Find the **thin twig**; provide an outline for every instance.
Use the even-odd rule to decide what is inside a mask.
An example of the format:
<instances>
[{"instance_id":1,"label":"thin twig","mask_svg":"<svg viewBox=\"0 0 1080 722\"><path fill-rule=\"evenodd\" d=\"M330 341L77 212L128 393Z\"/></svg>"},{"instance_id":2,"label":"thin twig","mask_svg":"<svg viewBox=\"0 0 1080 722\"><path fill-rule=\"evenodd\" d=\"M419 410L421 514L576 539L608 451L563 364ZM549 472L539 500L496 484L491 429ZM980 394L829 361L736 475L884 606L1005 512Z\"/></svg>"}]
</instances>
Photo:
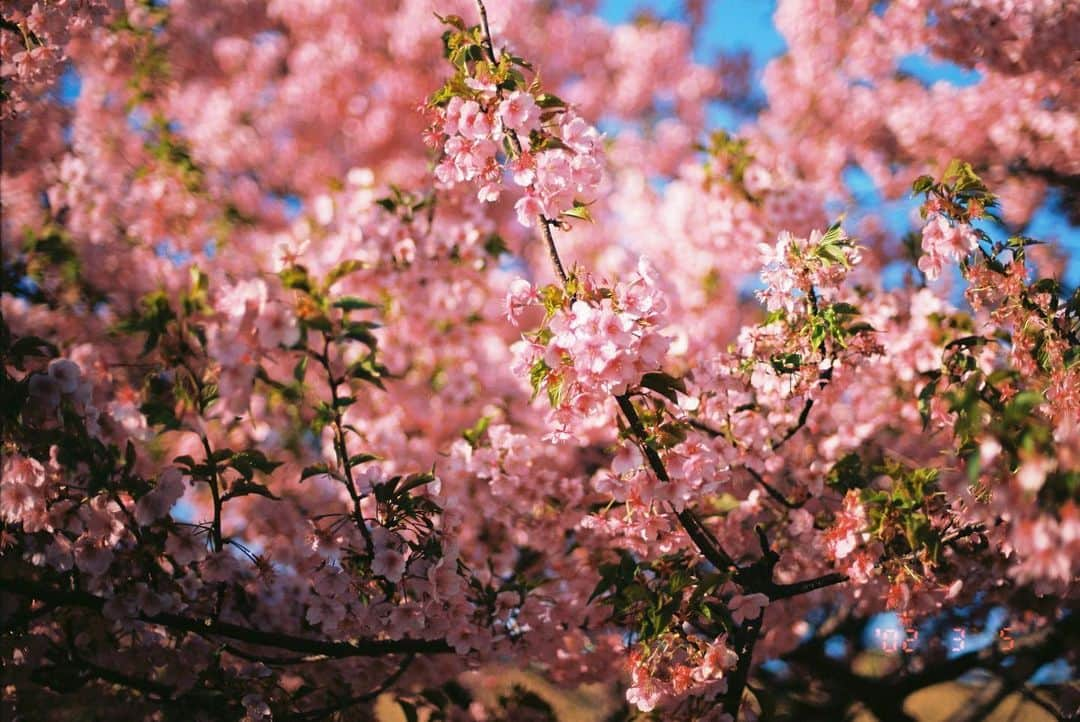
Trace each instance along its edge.
<instances>
[{"instance_id":1,"label":"thin twig","mask_svg":"<svg viewBox=\"0 0 1080 722\"><path fill-rule=\"evenodd\" d=\"M558 222L541 214L538 217L538 228L545 243L550 260L562 286L566 287L570 280L560 257L551 228ZM495 53L486 10L483 0L476 0L483 31L483 44L492 65L498 63ZM506 128L506 133L517 156L521 156L523 152L523 146L516 132L512 129Z\"/></svg>"},{"instance_id":2,"label":"thin twig","mask_svg":"<svg viewBox=\"0 0 1080 722\"><path fill-rule=\"evenodd\" d=\"M771 497L789 509L798 509L804 506L804 502L796 502L789 499L781 492L764 480L760 474L750 467L745 466L741 467L750 474L767 492Z\"/></svg>"},{"instance_id":3,"label":"thin twig","mask_svg":"<svg viewBox=\"0 0 1080 722\"><path fill-rule=\"evenodd\" d=\"M776 443L771 445L771 449L774 451L778 449L794 436L800 430L806 425L811 411L814 405L814 399L811 397L806 400L796 424L787 431ZM829 367L821 372L816 383L819 389L823 387L831 380L833 373L833 366L831 362Z\"/></svg>"},{"instance_id":4,"label":"thin twig","mask_svg":"<svg viewBox=\"0 0 1080 722\"><path fill-rule=\"evenodd\" d=\"M321 718L334 713L339 712L355 705L374 700L389 689L405 672L414 660L416 656L409 654L402 662L395 671L388 676L382 683L372 690L363 694L348 698L328 706L290 715L282 718L286 720L312 720Z\"/></svg>"},{"instance_id":5,"label":"thin twig","mask_svg":"<svg viewBox=\"0 0 1080 722\"><path fill-rule=\"evenodd\" d=\"M774 601L785 599L849 581L851 577L842 573L829 573L821 576L789 584L773 584L765 593ZM942 545L948 545L967 537L985 532L985 526L976 523L962 527L955 532L940 539ZM874 567L881 567L887 564L900 561L906 561L917 557L917 553L913 552L902 556L886 558L878 562Z\"/></svg>"},{"instance_id":6,"label":"thin twig","mask_svg":"<svg viewBox=\"0 0 1080 722\"><path fill-rule=\"evenodd\" d=\"M691 510L685 509L675 514L684 529L704 556L718 569L729 569L735 566L733 558L723 549L715 538ZM669 483L670 477L658 453L646 443L647 433L628 394L615 396L617 402L652 470L660 481Z\"/></svg>"}]
</instances>

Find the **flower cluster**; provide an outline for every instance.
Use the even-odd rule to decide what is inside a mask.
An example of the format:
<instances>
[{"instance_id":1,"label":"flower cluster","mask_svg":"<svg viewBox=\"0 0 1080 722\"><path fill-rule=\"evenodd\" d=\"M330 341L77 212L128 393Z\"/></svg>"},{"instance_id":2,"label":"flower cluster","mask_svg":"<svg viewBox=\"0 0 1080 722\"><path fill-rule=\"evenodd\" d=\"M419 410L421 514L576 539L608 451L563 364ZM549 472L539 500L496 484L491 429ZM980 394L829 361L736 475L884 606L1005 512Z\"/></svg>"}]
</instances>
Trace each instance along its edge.
<instances>
[{"instance_id":1,"label":"flower cluster","mask_svg":"<svg viewBox=\"0 0 1080 722\"><path fill-rule=\"evenodd\" d=\"M761 279L765 287L756 293L769 311L784 310L791 313L812 294L825 297L840 284L849 268L860 261L860 253L837 222L823 233L814 229L807 238L799 238L786 231L780 233L774 244L761 243L758 247L762 264Z\"/></svg>"},{"instance_id":2,"label":"flower cluster","mask_svg":"<svg viewBox=\"0 0 1080 722\"><path fill-rule=\"evenodd\" d=\"M61 400L70 400L80 412L90 408L92 389L91 385L83 379L80 367L73 361L66 359L54 359L49 364L45 373L38 373L31 376L28 383L28 392L36 412L42 417L54 415L61 404Z\"/></svg>"},{"instance_id":3,"label":"flower cluster","mask_svg":"<svg viewBox=\"0 0 1080 722\"><path fill-rule=\"evenodd\" d=\"M504 171L498 156L514 146L505 142L508 130L527 138L539 138L519 152L512 150L513 156L505 169L516 185L525 189L525 193L514 205L520 224L532 226L539 215L553 220L577 205L577 199L594 194L602 176L600 134L572 111L565 110L546 123L541 132L539 109L533 96L525 91L516 91L499 103L495 97L486 99L487 107L474 100L464 100L456 95L440 115L438 130L445 138L443 145L445 156L435 170L436 177L441 183L479 182L478 199L485 202L497 201L501 193Z\"/></svg>"},{"instance_id":4,"label":"flower cluster","mask_svg":"<svg viewBox=\"0 0 1080 722\"><path fill-rule=\"evenodd\" d=\"M918 259L918 267L931 281L939 277L946 263L958 261L965 257L978 246L978 237L969 225L961 222L951 223L944 214L934 213L928 219L922 230L921 245L924 254Z\"/></svg>"},{"instance_id":5,"label":"flower cluster","mask_svg":"<svg viewBox=\"0 0 1080 722\"><path fill-rule=\"evenodd\" d=\"M626 693L626 700L642 712L650 712L660 705L670 705L687 696L714 697L727 691L726 672L736 665L738 657L728 644L726 635L722 635L710 641L695 640L694 645L683 645L675 655L657 653L649 655L636 651L630 655L630 672L631 682Z\"/></svg>"},{"instance_id":6,"label":"flower cluster","mask_svg":"<svg viewBox=\"0 0 1080 722\"><path fill-rule=\"evenodd\" d=\"M576 417L586 417L594 413L613 394L622 394L639 382L644 374L660 368L670 342L660 331L667 304L659 288L656 270L643 256L632 279L608 287L600 286L588 275L573 284L576 293L571 294L551 285L537 292L519 282L512 287L508 300L511 318L517 316L530 299L542 300L548 312L540 329L524 336L513 348L517 373L530 379L535 394L545 390L559 420L565 423Z\"/></svg>"},{"instance_id":7,"label":"flower cluster","mask_svg":"<svg viewBox=\"0 0 1080 722\"><path fill-rule=\"evenodd\" d=\"M873 568L873 558L862 547L869 538L867 531L867 513L858 491L852 489L844 497L841 509L837 511L833 523L826 531L823 536L826 551L852 578L865 582Z\"/></svg>"},{"instance_id":8,"label":"flower cluster","mask_svg":"<svg viewBox=\"0 0 1080 722\"><path fill-rule=\"evenodd\" d=\"M46 504L53 494L45 466L35 459L21 456L5 454L0 481L0 516L5 522L13 524L21 522L27 531L32 532L51 529L47 513Z\"/></svg>"},{"instance_id":9,"label":"flower cluster","mask_svg":"<svg viewBox=\"0 0 1080 722\"><path fill-rule=\"evenodd\" d=\"M247 406L256 367L255 362L265 353L283 346L291 346L299 342L301 333L296 316L288 302L275 296L283 294L279 284L269 284L260 278L234 284L215 300L218 322L210 328L209 347L221 366L219 385L223 396L229 400L229 411L242 414Z\"/></svg>"},{"instance_id":10,"label":"flower cluster","mask_svg":"<svg viewBox=\"0 0 1080 722\"><path fill-rule=\"evenodd\" d=\"M598 131L556 96L541 91L537 82L526 85L513 56L501 55L495 60L460 61L458 75L434 96L429 114L430 124L425 137L429 145L443 149L443 157L434 171L437 180L446 186L470 181L479 184L477 198L482 202L494 202L500 197L504 176L508 175L516 186L526 189L514 205L518 220L525 227L533 226L539 217L554 221L567 211L579 218L588 213L581 199L593 196L602 178L602 138ZM481 48L465 39L458 40L467 48Z\"/></svg>"}]
</instances>

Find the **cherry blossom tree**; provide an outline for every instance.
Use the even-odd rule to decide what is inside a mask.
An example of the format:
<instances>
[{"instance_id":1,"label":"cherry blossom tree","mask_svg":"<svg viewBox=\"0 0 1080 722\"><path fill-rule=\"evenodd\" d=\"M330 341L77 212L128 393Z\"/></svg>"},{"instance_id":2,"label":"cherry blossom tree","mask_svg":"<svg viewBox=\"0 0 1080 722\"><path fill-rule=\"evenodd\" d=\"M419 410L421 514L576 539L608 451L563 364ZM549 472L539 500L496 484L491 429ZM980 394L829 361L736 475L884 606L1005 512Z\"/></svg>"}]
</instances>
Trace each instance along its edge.
<instances>
[{"instance_id":1,"label":"cherry blossom tree","mask_svg":"<svg viewBox=\"0 0 1080 722\"><path fill-rule=\"evenodd\" d=\"M1016 691L1062 718L1076 708L1075 689L1035 674L1051 662L1073 673L1080 641L1075 604L1080 562L1080 294L1065 281L1066 252L1028 234L1038 208L1057 203L1074 222L1080 179L1080 6L1046 0L779 1L774 19L789 47L764 70L765 103L756 109L745 57L693 60L704 6L687 2L687 24L650 18L611 27L587 3L371 2L15 0L0 18L0 119L3 123L0 552L0 705L14 720L109 715L135 719L362 719L385 694L410 719L551 719L546 703L524 691L487 706L461 682L467 670L526 666L561 686L600 681L617 691L620 719L837 719L857 704L884 720L911 719L902 702L913 692L981 668L993 678L963 713L976 720ZM900 67L918 52L977 72L973 85L923 84ZM722 102L748 116L737 133L710 128L708 108ZM882 206L915 198L909 233L891 232ZM880 204L860 202L844 179L856 167L875 184ZM867 639L878 633L881 672L866 672ZM902 629L875 627L880 612L895 612Z\"/></svg>"}]
</instances>

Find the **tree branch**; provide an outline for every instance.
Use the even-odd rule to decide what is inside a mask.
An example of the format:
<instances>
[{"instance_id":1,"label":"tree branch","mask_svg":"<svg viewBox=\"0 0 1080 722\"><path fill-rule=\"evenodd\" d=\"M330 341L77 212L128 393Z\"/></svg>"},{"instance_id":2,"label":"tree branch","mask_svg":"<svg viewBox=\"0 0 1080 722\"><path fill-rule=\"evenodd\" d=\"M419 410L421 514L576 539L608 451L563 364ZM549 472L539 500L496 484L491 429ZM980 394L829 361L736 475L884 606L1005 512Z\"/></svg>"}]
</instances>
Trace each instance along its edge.
<instances>
[{"instance_id":1,"label":"tree branch","mask_svg":"<svg viewBox=\"0 0 1080 722\"><path fill-rule=\"evenodd\" d=\"M717 540L689 509L676 513L679 522L703 555L718 569L728 569L734 566L734 561L722 548ZM616 401L634 433L639 446L645 455L653 471L661 481L668 482L670 478L657 452L645 443L647 434L628 395L616 395ZM557 222L542 215L538 216L538 226L546 245L553 268L564 290L569 282L569 278L562 263L551 228ZM483 0L476 0L484 36L484 44L491 63L497 62ZM515 131L508 129L507 135L515 152L520 156L522 147Z\"/></svg>"},{"instance_id":2,"label":"tree branch","mask_svg":"<svg viewBox=\"0 0 1080 722\"><path fill-rule=\"evenodd\" d=\"M538 217L538 226L541 236L544 240L551 263L562 286L565 287L570 281L560 257L551 228L557 221L546 218L542 213ZM483 34L483 43L489 59L492 64L497 64L498 60L495 54L493 41L489 26L487 14L483 0L475 0L479 12ZM523 151L523 147L515 130L507 128L506 133L516 154L520 157Z\"/></svg>"},{"instance_id":3,"label":"tree branch","mask_svg":"<svg viewBox=\"0 0 1080 722\"><path fill-rule=\"evenodd\" d=\"M849 581L850 577L842 573L829 573L821 576L789 584L771 584L768 590L761 590L769 596L771 601L775 601L796 596L820 589ZM942 545L948 545L967 537L985 532L985 527L979 523L974 523L960 528L951 534L944 536L941 540ZM880 567L888 563L913 559L918 555L913 552L902 556L886 558L878 562L874 567Z\"/></svg>"},{"instance_id":4,"label":"tree branch","mask_svg":"<svg viewBox=\"0 0 1080 722\"><path fill-rule=\"evenodd\" d=\"M811 411L814 405L814 399L810 396L806 401L795 425L789 429L779 441L772 445L772 450L777 450L806 425ZM831 362L829 367L821 372L816 383L820 388L828 384L832 377L833 373L833 366Z\"/></svg>"},{"instance_id":5,"label":"tree branch","mask_svg":"<svg viewBox=\"0 0 1080 722\"><path fill-rule=\"evenodd\" d=\"M788 509L798 509L805 505L804 503L792 501L777 489L765 481L761 475L753 469L746 466L741 467L750 474L767 492L772 498Z\"/></svg>"},{"instance_id":6,"label":"tree branch","mask_svg":"<svg viewBox=\"0 0 1080 722\"><path fill-rule=\"evenodd\" d=\"M723 710L737 720L752 663L754 648L759 637L765 612L763 607L756 617L746 621L739 631L739 642L737 652L739 656L738 662L734 671L729 678L727 691L724 696Z\"/></svg>"},{"instance_id":7,"label":"tree branch","mask_svg":"<svg viewBox=\"0 0 1080 722\"><path fill-rule=\"evenodd\" d=\"M324 707L293 714L281 719L298 721L315 720L359 704L372 701L391 687L405 672L415 659L414 655L409 654L402 662L395 671L388 676L383 682L374 689L361 695L354 696Z\"/></svg>"},{"instance_id":8,"label":"tree branch","mask_svg":"<svg viewBox=\"0 0 1080 722\"><path fill-rule=\"evenodd\" d=\"M454 650L443 640L404 639L396 640L357 639L345 641L326 641L255 629L210 618L198 619L171 613L163 613L155 615L139 615L137 620L199 635L222 637L258 646L274 648L312 655L321 655L332 658L376 657L399 653L418 654L450 653ZM83 591L60 589L51 585L28 579L9 579L0 577L0 587L6 593L41 600L59 607L80 607L101 613L106 600Z\"/></svg>"},{"instance_id":9,"label":"tree branch","mask_svg":"<svg viewBox=\"0 0 1080 722\"><path fill-rule=\"evenodd\" d=\"M733 558L728 554L695 514L688 508L676 513L677 518L688 535L708 561L719 569L729 569L735 566ZM670 478L658 453L644 441L648 435L632 402L628 395L623 394L615 397L618 404L651 468L661 482L669 482Z\"/></svg>"}]
</instances>

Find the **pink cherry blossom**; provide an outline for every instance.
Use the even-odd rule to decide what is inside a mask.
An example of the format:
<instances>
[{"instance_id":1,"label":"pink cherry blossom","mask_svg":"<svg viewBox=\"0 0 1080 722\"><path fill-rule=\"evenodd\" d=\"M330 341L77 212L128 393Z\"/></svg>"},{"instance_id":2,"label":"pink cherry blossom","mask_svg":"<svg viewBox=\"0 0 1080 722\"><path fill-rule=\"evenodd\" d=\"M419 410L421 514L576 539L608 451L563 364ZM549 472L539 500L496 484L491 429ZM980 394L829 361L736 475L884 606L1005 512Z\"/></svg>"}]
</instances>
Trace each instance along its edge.
<instances>
[{"instance_id":1,"label":"pink cherry blossom","mask_svg":"<svg viewBox=\"0 0 1080 722\"><path fill-rule=\"evenodd\" d=\"M518 132L526 135L533 130L539 127L540 109L530 92L514 91L501 101L498 107L498 114L504 126Z\"/></svg>"}]
</instances>

